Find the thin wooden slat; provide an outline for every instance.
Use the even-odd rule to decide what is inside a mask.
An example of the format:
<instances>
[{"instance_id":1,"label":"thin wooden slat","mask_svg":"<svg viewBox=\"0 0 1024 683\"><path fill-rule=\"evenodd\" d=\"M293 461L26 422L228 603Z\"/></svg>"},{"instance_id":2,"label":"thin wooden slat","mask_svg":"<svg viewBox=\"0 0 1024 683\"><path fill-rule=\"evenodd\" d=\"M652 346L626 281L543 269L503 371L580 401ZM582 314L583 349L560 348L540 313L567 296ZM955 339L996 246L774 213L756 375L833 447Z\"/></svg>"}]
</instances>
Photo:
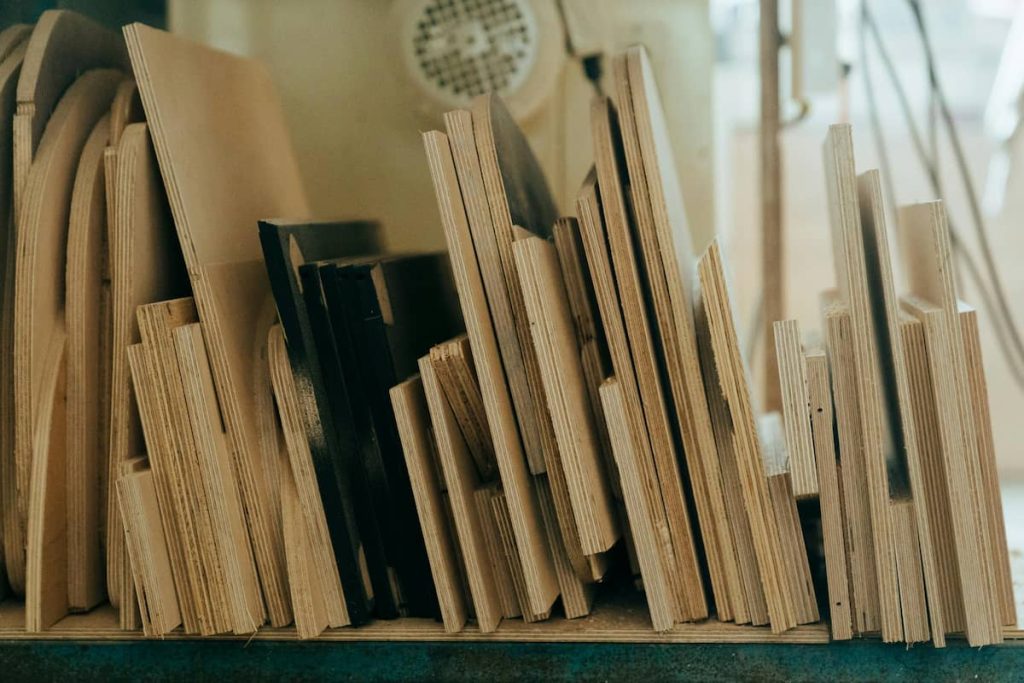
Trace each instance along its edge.
<instances>
[{"instance_id":1,"label":"thin wooden slat","mask_svg":"<svg viewBox=\"0 0 1024 683\"><path fill-rule=\"evenodd\" d=\"M929 638L928 608L925 592L925 582L922 567L921 551L914 509L915 501L909 500L893 501L891 508L897 555L897 563L904 636L906 643L924 642Z\"/></svg>"},{"instance_id":2,"label":"thin wooden slat","mask_svg":"<svg viewBox=\"0 0 1024 683\"><path fill-rule=\"evenodd\" d=\"M781 394L781 407L785 430L790 472L794 493L798 499L817 497L819 493L814 448L808 411L807 369L801 342L799 323L795 319L774 322L774 346L777 359L778 383Z\"/></svg>"},{"instance_id":3,"label":"thin wooden slat","mask_svg":"<svg viewBox=\"0 0 1024 683\"><path fill-rule=\"evenodd\" d=\"M392 388L390 393L414 496L417 510L441 610L442 619L448 632L458 632L464 627L467 617L467 610L463 600L464 593L451 530L448 526L432 453L430 419L421 381L417 376Z\"/></svg>"},{"instance_id":4,"label":"thin wooden slat","mask_svg":"<svg viewBox=\"0 0 1024 683\"><path fill-rule=\"evenodd\" d=\"M518 562L518 556L507 557L496 515L494 498L499 495L500 489L496 483L489 483L475 490L475 501L487 550L493 570L503 616L507 619L516 618L523 615L520 598L523 592L521 568L515 570L517 574L513 574L514 566L513 562Z\"/></svg>"},{"instance_id":5,"label":"thin wooden slat","mask_svg":"<svg viewBox=\"0 0 1024 683\"><path fill-rule=\"evenodd\" d=\"M498 537L501 544L506 564L509 569L514 593L519 601L521 615L525 624L532 624L545 621L550 617L551 609L535 613L530 607L529 596L515 543L515 539L506 497L503 491L498 488L493 488L491 500L493 516Z\"/></svg>"},{"instance_id":6,"label":"thin wooden slat","mask_svg":"<svg viewBox=\"0 0 1024 683\"><path fill-rule=\"evenodd\" d=\"M809 404L809 415L812 429L819 494L831 633L832 640L848 640L852 638L852 613L848 578L847 551L844 532L843 505L836 454L832 395L827 357L822 349L810 349L805 355Z\"/></svg>"}]
</instances>

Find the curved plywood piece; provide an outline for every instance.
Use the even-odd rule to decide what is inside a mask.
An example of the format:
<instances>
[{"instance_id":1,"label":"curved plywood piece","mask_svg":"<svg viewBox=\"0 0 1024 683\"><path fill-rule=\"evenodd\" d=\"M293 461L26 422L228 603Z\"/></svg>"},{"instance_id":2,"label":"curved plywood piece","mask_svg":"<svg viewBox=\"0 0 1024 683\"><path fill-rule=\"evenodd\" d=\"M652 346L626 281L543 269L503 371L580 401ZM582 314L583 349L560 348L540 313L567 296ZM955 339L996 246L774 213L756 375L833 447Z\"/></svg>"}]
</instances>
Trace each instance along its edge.
<instances>
[{"instance_id":1,"label":"curved plywood piece","mask_svg":"<svg viewBox=\"0 0 1024 683\"><path fill-rule=\"evenodd\" d=\"M123 40L120 35L77 13L65 10L49 10L41 15L28 40L26 56L17 91L18 108L14 123L14 152L16 217L20 216L21 194L27 182L29 171L48 122L62 96L81 73L94 68L114 68L127 70L128 62Z\"/></svg>"},{"instance_id":2,"label":"curved plywood piece","mask_svg":"<svg viewBox=\"0 0 1024 683\"><path fill-rule=\"evenodd\" d=\"M83 149L73 187L67 242L66 292L65 297L68 342L67 357L67 473L66 486L68 553L68 598L71 609L88 609L96 605L104 596L105 575L99 541L100 474L102 470L100 416L100 296L102 251L106 214L103 168L103 155L109 138L110 116L106 115L96 124Z\"/></svg>"},{"instance_id":3,"label":"curved plywood piece","mask_svg":"<svg viewBox=\"0 0 1024 683\"><path fill-rule=\"evenodd\" d=\"M16 106L16 89L25 51L23 42L0 61L0 265L3 269L0 278L0 538L3 538L3 520L7 515L7 503L13 503L14 464L13 451L13 349L13 282L14 264L12 204L12 137L10 127ZM4 548L0 541L0 564L3 564ZM9 29L0 34L0 40L8 35Z\"/></svg>"},{"instance_id":4,"label":"curved plywood piece","mask_svg":"<svg viewBox=\"0 0 1024 683\"><path fill-rule=\"evenodd\" d=\"M68 549L66 537L65 511L66 437L65 420L66 334L59 326L53 332L45 346L46 364L40 382L42 401L33 428L33 453L29 500L29 510L27 530L25 624L26 632L38 632L51 626L68 613L67 584Z\"/></svg>"},{"instance_id":5,"label":"curved plywood piece","mask_svg":"<svg viewBox=\"0 0 1024 683\"><path fill-rule=\"evenodd\" d=\"M126 127L119 140L115 198L116 202L115 219L109 234L111 281L110 287L111 315L111 383L107 470L108 482L116 481L122 463L144 449L138 414L131 396L131 383L127 352L128 345L141 341L135 310L140 305L188 295L188 281L174 235L173 224L146 124L138 123ZM122 610L131 610L131 584L116 496L107 496L106 527L119 533L108 533L107 542L108 590Z\"/></svg>"},{"instance_id":6,"label":"curved plywood piece","mask_svg":"<svg viewBox=\"0 0 1024 683\"><path fill-rule=\"evenodd\" d=\"M99 375L99 417L100 447L104 462L101 474L99 493L101 511L108 508L108 496L115 495L115 482L108 480L105 461L109 452L111 365L112 352L111 347L112 325L110 289L111 273L110 237L116 217L116 208L117 146L125 127L130 124L144 121L144 113L135 80L125 79L119 86L111 104L109 122L109 141L103 155L103 162L106 214L105 229L101 237L101 261L100 308L101 314L98 343L100 350ZM107 547L106 515L100 515L100 538L103 549ZM117 606L116 592L108 584L108 592L113 605Z\"/></svg>"},{"instance_id":7,"label":"curved plywood piece","mask_svg":"<svg viewBox=\"0 0 1024 683\"><path fill-rule=\"evenodd\" d=\"M14 24L0 31L0 61L4 60L10 55L27 40L32 30L32 26L27 24Z\"/></svg>"},{"instance_id":8,"label":"curved plywood piece","mask_svg":"<svg viewBox=\"0 0 1024 683\"><path fill-rule=\"evenodd\" d=\"M12 585L16 590L24 586L24 532L27 522L29 481L36 450L36 423L49 398L43 392L42 380L52 360L46 357L47 345L57 330L64 327L64 281L67 237L72 189L81 152L97 121L106 113L121 73L114 70L93 70L82 75L69 90L58 106L44 135L24 189L23 203L16 233L14 300L14 405L15 507L4 534L7 545L6 559Z\"/></svg>"}]
</instances>

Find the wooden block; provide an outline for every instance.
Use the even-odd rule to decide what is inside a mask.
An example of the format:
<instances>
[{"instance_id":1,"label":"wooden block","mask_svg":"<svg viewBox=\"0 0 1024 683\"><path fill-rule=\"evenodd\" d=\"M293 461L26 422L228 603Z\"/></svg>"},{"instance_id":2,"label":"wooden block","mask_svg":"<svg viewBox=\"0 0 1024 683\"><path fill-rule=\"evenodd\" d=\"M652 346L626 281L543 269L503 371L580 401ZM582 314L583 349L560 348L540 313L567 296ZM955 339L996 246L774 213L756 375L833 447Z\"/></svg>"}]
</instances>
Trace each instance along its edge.
<instances>
[{"instance_id":1,"label":"wooden block","mask_svg":"<svg viewBox=\"0 0 1024 683\"><path fill-rule=\"evenodd\" d=\"M656 321L649 319L639 254L634 253L633 229L622 193L627 181L622 163L622 145L614 112L607 100L597 99L592 104L591 121L601 202L622 313L632 355L635 374L644 412L653 460L651 474L658 484L667 532L666 542L670 542L677 568L668 575L677 603L677 619L684 621L703 618L707 615L707 607L691 529L667 404L669 389L664 387L656 356ZM726 616L730 616L728 599L719 591L720 598L715 601ZM710 553L712 574L718 575L717 553ZM709 527L704 537L714 542L715 532Z\"/></svg>"},{"instance_id":2,"label":"wooden block","mask_svg":"<svg viewBox=\"0 0 1024 683\"><path fill-rule=\"evenodd\" d=\"M823 150L832 237L833 257L840 301L849 307L855 370L854 379L858 387L862 444L870 505L871 529L880 611L880 624L884 643L901 640L900 611L894 542L888 503L890 496L888 473L890 460L898 458L884 401L880 351L876 342L877 325L873 313L867 271L861 213L858 202L851 127L847 123L830 126Z\"/></svg>"},{"instance_id":3,"label":"wooden block","mask_svg":"<svg viewBox=\"0 0 1024 683\"><path fill-rule=\"evenodd\" d=\"M910 387L911 403L914 413L914 423L921 456L923 478L928 493L925 500L930 521L931 541L936 553L938 585L930 590L936 595L928 597L941 600L946 633L963 632L965 625L963 596L959 580L956 546L947 490L944 448L934 384L929 363L924 324L906 310L901 310L901 337Z\"/></svg>"},{"instance_id":4,"label":"wooden block","mask_svg":"<svg viewBox=\"0 0 1024 683\"><path fill-rule=\"evenodd\" d=\"M107 469L109 482L117 480L120 463L143 452L143 441L137 411L131 399L131 380L126 348L140 340L135 313L136 306L187 294L189 288L186 271L175 242L167 203L146 124L132 124L123 131L119 142L116 187L116 216L109 234L110 263L111 375ZM108 534L107 543L108 593L120 596L132 590L132 581L125 573L127 565L122 532ZM106 515L108 529L122 529L122 523L116 507L116 496L108 496ZM129 620L133 601L129 596L124 613ZM195 623L182 614L187 629Z\"/></svg>"},{"instance_id":5,"label":"wooden block","mask_svg":"<svg viewBox=\"0 0 1024 683\"><path fill-rule=\"evenodd\" d=\"M100 372L102 352L100 341L101 268L103 240L106 230L103 154L109 140L110 119L108 114L99 120L87 139L80 158L71 200L67 241L65 299L68 341L67 362L67 455L68 471L66 477L68 553L68 607L78 610L89 610L101 601L105 592L105 565L101 553L99 529L102 458Z\"/></svg>"},{"instance_id":6,"label":"wooden block","mask_svg":"<svg viewBox=\"0 0 1024 683\"><path fill-rule=\"evenodd\" d=\"M479 515L476 511L474 496L480 483L456 422L437 383L428 356L420 360L420 372L442 469L452 508L456 531L465 564L467 581L470 587L476 619L482 632L489 632L496 629L502 618L501 605Z\"/></svg>"},{"instance_id":7,"label":"wooden block","mask_svg":"<svg viewBox=\"0 0 1024 683\"><path fill-rule=\"evenodd\" d=\"M532 379L540 381L535 357L531 359L532 341L520 334L516 312L525 320L525 311L515 275L511 244L515 240L510 219L501 216L500 207L491 208L483 177L482 159L477 149L473 115L464 109L445 113L445 123L461 191L473 247L479 260L483 286L495 330L495 337L508 380L508 386L528 463L532 473L544 472L545 463L542 448L543 397L535 396L530 383Z\"/></svg>"},{"instance_id":8,"label":"wooden block","mask_svg":"<svg viewBox=\"0 0 1024 683\"><path fill-rule=\"evenodd\" d=\"M315 548L330 547L341 584L347 586L344 595L348 617L355 626L365 623L372 607L372 590L369 582L365 548L358 524L355 505L360 489L351 482L355 452L354 434L342 432L335 426L328 388L304 294L300 286L297 269L305 261L374 253L380 250L380 232L376 224L364 222L336 223L308 223L277 219L260 221L259 233L284 338L287 342L288 363L281 364L293 379L296 404L304 430L307 447L289 446L293 459L293 469L308 524L316 526L324 519L331 544L323 544L324 537L318 537ZM317 489L317 497L311 497L310 483Z\"/></svg>"},{"instance_id":9,"label":"wooden block","mask_svg":"<svg viewBox=\"0 0 1024 683\"><path fill-rule=\"evenodd\" d=\"M13 220L13 162L12 133L7 122L12 122L16 108L16 88L26 50L25 43L28 27L15 24L0 33L0 37L4 42L5 55L0 62L0 154L0 266L4 267L0 280L0 558L4 558L7 542L2 541L5 529L16 520L2 503L12 495L15 478L14 437L13 338L14 278L15 264L15 224ZM5 577L7 573L7 560L0 563ZM16 552L13 557L20 558L21 553Z\"/></svg>"},{"instance_id":10,"label":"wooden block","mask_svg":"<svg viewBox=\"0 0 1024 683\"><path fill-rule=\"evenodd\" d=\"M831 633L832 640L848 640L852 638L852 616L844 525L844 510L836 456L834 415L828 361L824 351L820 349L809 349L805 355L810 419L815 456L819 494Z\"/></svg>"},{"instance_id":11,"label":"wooden block","mask_svg":"<svg viewBox=\"0 0 1024 683\"><path fill-rule=\"evenodd\" d=\"M576 348L572 319L554 245L539 238L530 238L516 243L514 251L535 349L539 361L547 408L551 415L559 450L559 458L567 484L573 514L585 554L592 555L607 551L620 538L611 491L600 450L600 444L593 415L589 409L585 378Z\"/></svg>"},{"instance_id":12,"label":"wooden block","mask_svg":"<svg viewBox=\"0 0 1024 683\"><path fill-rule=\"evenodd\" d=\"M161 636L174 630L181 622L178 600L172 575L166 542L156 501L156 492L151 470L143 469L123 476L117 482L116 489L125 530L127 549L131 561L133 578L142 616L143 631L147 637ZM145 459L139 458L134 462L145 463Z\"/></svg>"},{"instance_id":13,"label":"wooden block","mask_svg":"<svg viewBox=\"0 0 1024 683\"><path fill-rule=\"evenodd\" d=\"M27 536L25 602L25 631L39 632L53 625L68 613L68 588L65 492L66 464L65 382L66 374L66 339L63 330L58 328L50 339L39 387L47 400L43 403L35 425L30 477Z\"/></svg>"},{"instance_id":14,"label":"wooden block","mask_svg":"<svg viewBox=\"0 0 1024 683\"><path fill-rule=\"evenodd\" d=\"M540 517L538 503L516 428L516 424L480 275L447 137L437 131L424 134L424 140L468 335L472 348L503 485L530 600L530 606L535 614L549 610L558 592L557 582Z\"/></svg>"},{"instance_id":15,"label":"wooden block","mask_svg":"<svg viewBox=\"0 0 1024 683\"><path fill-rule=\"evenodd\" d=\"M701 527L715 599L725 604L735 588L735 569L729 565L729 545L725 530L718 529L715 520L724 518L724 502L715 441L700 372L693 313L696 262L669 133L647 51L641 46L634 46L613 61L613 71L633 209L644 264L646 293L653 303L660 341L659 354L667 368L675 421L679 429Z\"/></svg>"},{"instance_id":16,"label":"wooden block","mask_svg":"<svg viewBox=\"0 0 1024 683\"><path fill-rule=\"evenodd\" d=\"M695 321L701 358L701 366L720 462L728 525L735 556L738 590L731 599L733 621L739 624L765 625L769 623L769 614L758 567L750 521L745 505L732 422L716 366L706 311L702 301L697 301Z\"/></svg>"},{"instance_id":17,"label":"wooden block","mask_svg":"<svg viewBox=\"0 0 1024 683\"><path fill-rule=\"evenodd\" d=\"M213 538L201 541L214 544L222 577L221 581L233 633L253 633L266 619L251 545L239 490L243 488L233 467L218 407L202 329L198 322L177 328L174 332L174 343L192 430L194 434L202 484L206 490L206 499L212 523Z\"/></svg>"},{"instance_id":18,"label":"wooden block","mask_svg":"<svg viewBox=\"0 0 1024 683\"><path fill-rule=\"evenodd\" d=\"M897 554L897 561L904 640L908 643L922 642L930 639L925 581L922 569L922 559L913 500L893 501L891 507Z\"/></svg>"},{"instance_id":19,"label":"wooden block","mask_svg":"<svg viewBox=\"0 0 1024 683\"><path fill-rule=\"evenodd\" d=\"M414 496L421 529L425 543L446 632L460 632L467 620L467 610L463 598L464 592L452 535L445 512L432 450L430 419L421 381L417 376L394 387L390 393Z\"/></svg>"},{"instance_id":20,"label":"wooden block","mask_svg":"<svg viewBox=\"0 0 1024 683\"><path fill-rule=\"evenodd\" d=\"M85 74L67 91L50 120L24 186L17 228L14 287L14 478L7 486L15 485L12 514L4 534L9 580L15 590L25 590L25 535L29 502L27 498L34 458L47 444L35 441L49 434L49 426L38 422L43 414L52 414L54 397L43 394L42 378L57 361L56 349L50 347L51 340L65 337L64 292L68 224L74 179L81 152L89 135L108 107L121 74L113 70L95 70ZM63 453L49 459L66 462Z\"/></svg>"},{"instance_id":21,"label":"wooden block","mask_svg":"<svg viewBox=\"0 0 1024 683\"><path fill-rule=\"evenodd\" d=\"M455 339L435 345L430 352L431 363L447 400L459 425L464 439L477 467L478 473L483 481L491 481L498 477L497 463L494 458L494 450L486 420L486 415L477 379L468 337L462 334Z\"/></svg>"},{"instance_id":22,"label":"wooden block","mask_svg":"<svg viewBox=\"0 0 1024 683\"><path fill-rule=\"evenodd\" d=\"M910 492L914 500L912 510L916 516L913 526L920 538L916 543L921 553L921 565L926 593L930 598L927 611L936 647L944 647L945 618L938 588L937 548L931 531L927 500L929 493L923 474L922 455L919 448L900 328L899 304L896 296L889 247L889 240L879 172L872 170L858 176L858 195L869 288L878 336L876 340L882 368L883 383L897 456L901 456L910 481ZM913 638L924 632L915 625Z\"/></svg>"},{"instance_id":23,"label":"wooden block","mask_svg":"<svg viewBox=\"0 0 1024 683\"><path fill-rule=\"evenodd\" d=\"M986 522L987 510L969 377L958 313L958 301L953 273L951 240L944 208L941 202L933 202L900 208L901 240L909 293L937 305L945 344L943 369L953 377L947 387L953 391L952 399L956 401L956 413L950 412L948 419L959 425L959 438L963 446L963 470L958 463L952 470L947 469L947 478L962 487L957 496L966 494L966 500L951 500L955 531L959 537L962 523L966 524L968 546L957 546L969 553L972 544L976 544L981 565L977 574L961 575L961 580L971 582L972 592L964 592L966 624L969 643L1002 642L1002 600L994 563L993 543ZM955 519L963 513L963 523ZM928 343L930 359L933 345Z\"/></svg>"},{"instance_id":24,"label":"wooden block","mask_svg":"<svg viewBox=\"0 0 1024 683\"><path fill-rule=\"evenodd\" d=\"M493 500L500 493L500 489L496 483L488 483L475 490L474 499L494 577L495 586L498 593L503 617L509 619L523 616L520 601L526 602L521 567L516 568L513 575L513 563L518 564L518 555L513 552L511 556L505 553L505 547L499 528Z\"/></svg>"},{"instance_id":25,"label":"wooden block","mask_svg":"<svg viewBox=\"0 0 1024 683\"><path fill-rule=\"evenodd\" d=\"M652 623L655 631L666 631L671 629L675 620L674 599L671 593L666 574L668 570L655 527L652 523L653 513L648 509L649 499L644 490L635 444L640 440L640 435L630 434L637 425L628 416L622 391L617 378L611 378L602 385L600 393L612 441L613 453L620 473L624 499Z\"/></svg>"},{"instance_id":26,"label":"wooden block","mask_svg":"<svg viewBox=\"0 0 1024 683\"><path fill-rule=\"evenodd\" d=\"M1015 625L1017 621L1002 502L996 463L987 385L982 356L977 310L960 300L958 309L971 394L982 477L981 491L985 499L986 521L992 546L991 560L994 566L998 590L1001 597L1000 604L1003 625Z\"/></svg>"},{"instance_id":27,"label":"wooden block","mask_svg":"<svg viewBox=\"0 0 1024 683\"><path fill-rule=\"evenodd\" d=\"M222 594L210 546L200 541L199 525L209 517L195 512L199 502L205 503L205 490L193 470L191 478L186 464L195 460L194 442L188 451L175 449L176 434L187 432L191 443L192 431L189 423L170 422L172 408L167 404L179 402L178 410L184 410L181 380L177 378L176 395L170 395L158 352L152 345L147 349L142 343L130 345L126 350L133 391L144 434L173 577L175 582L183 625L186 632L207 635L230 630L225 609L213 601ZM131 595L125 592L121 596L125 603L121 608L121 614L126 614ZM206 539L213 536L208 524L204 529Z\"/></svg>"},{"instance_id":28,"label":"wooden block","mask_svg":"<svg viewBox=\"0 0 1024 683\"><path fill-rule=\"evenodd\" d=\"M799 323L795 320L774 322L775 349L777 360L787 452L789 457L789 469L794 493L798 499L817 497L819 493L814 448L808 411L807 369L801 342Z\"/></svg>"},{"instance_id":29,"label":"wooden block","mask_svg":"<svg viewBox=\"0 0 1024 683\"><path fill-rule=\"evenodd\" d=\"M746 369L742 358L722 262L717 241L713 241L699 261L700 286L716 365L725 401L732 418L737 460L741 477L743 494L751 529L759 573L764 591L773 632L782 632L796 625L798 617L798 604L786 581L786 572L779 528L772 511L772 504L765 478L761 445L759 441Z\"/></svg>"},{"instance_id":30,"label":"wooden block","mask_svg":"<svg viewBox=\"0 0 1024 683\"><path fill-rule=\"evenodd\" d=\"M18 111L13 121L14 143L14 173L15 219L20 222L23 196L30 172L49 120L69 87L87 70L112 68L126 71L127 63L124 43L119 35L80 14L65 10L49 10L41 14L28 40L24 65L17 87Z\"/></svg>"},{"instance_id":31,"label":"wooden block","mask_svg":"<svg viewBox=\"0 0 1024 683\"><path fill-rule=\"evenodd\" d=\"M579 223L574 217L558 218L553 229L554 240L573 318L579 356L582 365L590 407L596 425L601 451L614 496L621 501L622 496L599 394L600 385L612 374L609 350L596 300L591 273L586 260Z\"/></svg>"},{"instance_id":32,"label":"wooden block","mask_svg":"<svg viewBox=\"0 0 1024 683\"><path fill-rule=\"evenodd\" d=\"M790 473L788 469L790 459L786 450L787 445L781 416L776 411L760 416L758 425L772 506L779 533L783 558L783 570L793 601L797 622L801 624L816 622L819 618L816 599L808 561L806 549Z\"/></svg>"},{"instance_id":33,"label":"wooden block","mask_svg":"<svg viewBox=\"0 0 1024 683\"><path fill-rule=\"evenodd\" d=\"M280 326L273 326L268 334L268 361L275 398L287 451L292 483L296 490L303 531L313 567L313 575L319 578L320 600L325 608L327 626L338 627L351 623L332 542L332 536L327 522L304 424L294 375ZM295 586L292 591L294 600Z\"/></svg>"}]
</instances>

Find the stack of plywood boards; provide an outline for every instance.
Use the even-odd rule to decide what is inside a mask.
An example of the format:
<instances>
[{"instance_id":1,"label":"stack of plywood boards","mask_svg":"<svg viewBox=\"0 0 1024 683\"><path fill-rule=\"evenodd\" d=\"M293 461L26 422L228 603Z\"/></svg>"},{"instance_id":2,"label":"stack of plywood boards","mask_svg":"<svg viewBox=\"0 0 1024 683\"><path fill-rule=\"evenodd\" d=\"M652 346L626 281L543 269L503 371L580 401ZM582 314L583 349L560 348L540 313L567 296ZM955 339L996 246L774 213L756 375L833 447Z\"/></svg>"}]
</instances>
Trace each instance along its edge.
<instances>
[{"instance_id":1,"label":"stack of plywood boards","mask_svg":"<svg viewBox=\"0 0 1024 683\"><path fill-rule=\"evenodd\" d=\"M741 350L725 255L719 243L693 244L650 58L639 46L610 57L609 87L588 109L594 159L570 216L559 216L536 158L502 99L489 93L443 116L444 130L422 134L448 253L389 254L376 222L312 220L278 97L260 64L205 48L141 25L125 26L123 38L69 12L47 12L36 26L0 30L0 399L0 589L24 600L24 627L35 632L110 600L121 627L157 637L179 630L188 636L243 635L292 623L302 639L380 619L434 618L447 633L590 628L630 599L644 601L655 632L705 628L690 622L733 622L705 632L796 639L826 621L835 640L878 634L885 642L944 642L955 633L974 645L998 643L1015 618L976 310L958 299L948 222L939 201L899 209L902 264L894 264L878 172L856 172L850 126L829 128L823 155L837 286L822 295L820 334L785 319L773 327L781 411L761 412ZM537 625L589 616L568 627Z\"/></svg>"}]
</instances>

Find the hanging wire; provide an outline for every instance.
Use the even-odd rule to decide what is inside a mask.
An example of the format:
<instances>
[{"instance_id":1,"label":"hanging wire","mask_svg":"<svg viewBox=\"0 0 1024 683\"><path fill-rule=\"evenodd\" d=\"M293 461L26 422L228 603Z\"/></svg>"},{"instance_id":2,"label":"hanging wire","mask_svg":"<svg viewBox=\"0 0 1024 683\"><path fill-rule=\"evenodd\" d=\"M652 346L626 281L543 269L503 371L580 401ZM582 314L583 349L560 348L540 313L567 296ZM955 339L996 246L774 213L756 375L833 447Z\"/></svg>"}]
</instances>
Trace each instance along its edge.
<instances>
[{"instance_id":1,"label":"hanging wire","mask_svg":"<svg viewBox=\"0 0 1024 683\"><path fill-rule=\"evenodd\" d=\"M871 126L891 207L896 205L893 176L879 118L877 102L867 60L865 29L870 33L881 61L896 95L896 99L909 131L915 152L928 177L934 193L940 198L945 197L937 167L937 134L929 130L930 154L917 127L907 95L866 1L862 6L862 23L860 33L862 64ZM1024 390L1024 349L1013 318L1009 315L994 260L986 259L986 270L996 294L989 290L980 268L967 249L952 220L948 218L951 240L959 262L978 290L984 307L990 314L1000 349L1018 385ZM937 79L929 46L926 58L929 62L930 95L942 116L952 138L956 133ZM961 152L959 165L963 182L970 188L970 179ZM968 193L969 203L973 196L973 187ZM976 223L981 220L980 210L976 215Z\"/></svg>"}]
</instances>

